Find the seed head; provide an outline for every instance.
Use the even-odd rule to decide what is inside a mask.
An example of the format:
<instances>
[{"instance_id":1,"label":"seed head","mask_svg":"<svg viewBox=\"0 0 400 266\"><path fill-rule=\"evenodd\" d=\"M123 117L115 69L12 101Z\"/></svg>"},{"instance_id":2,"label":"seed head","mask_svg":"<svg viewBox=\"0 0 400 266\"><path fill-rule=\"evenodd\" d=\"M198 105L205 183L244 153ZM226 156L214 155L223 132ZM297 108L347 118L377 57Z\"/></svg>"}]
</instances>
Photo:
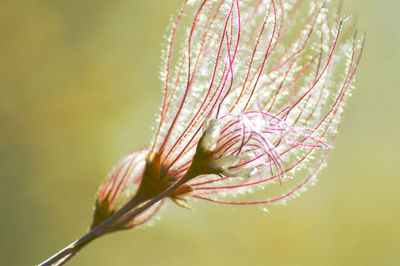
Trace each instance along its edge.
<instances>
[{"instance_id":1,"label":"seed head","mask_svg":"<svg viewBox=\"0 0 400 266\"><path fill-rule=\"evenodd\" d=\"M169 189L168 194L151 207L137 215L127 215L118 224L118 229L132 227L149 220L168 197L182 206L187 198L193 197L223 204L264 204L281 201L298 193L314 180L317 173L324 165L342 120L345 101L350 94L352 83L362 52L363 42L358 38L352 22L341 18L340 9L333 9L329 1L273 0L194 0L185 1L171 27L166 47L163 53L164 67L161 75L164 94L157 127L151 145L127 156L119 164L106 180L98 192L93 226L99 224L134 198L140 198L140 203L145 204ZM241 194L263 188L264 193Z\"/></svg>"}]
</instances>

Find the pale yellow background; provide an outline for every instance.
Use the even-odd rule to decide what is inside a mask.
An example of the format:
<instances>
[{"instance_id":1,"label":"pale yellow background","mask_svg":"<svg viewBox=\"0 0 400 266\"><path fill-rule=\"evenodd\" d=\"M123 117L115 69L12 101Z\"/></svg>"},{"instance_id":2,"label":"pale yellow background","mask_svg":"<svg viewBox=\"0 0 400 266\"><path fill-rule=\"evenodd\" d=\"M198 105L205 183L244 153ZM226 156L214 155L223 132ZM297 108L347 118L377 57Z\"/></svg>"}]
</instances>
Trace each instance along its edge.
<instances>
[{"instance_id":1,"label":"pale yellow background","mask_svg":"<svg viewBox=\"0 0 400 266\"><path fill-rule=\"evenodd\" d=\"M127 153L148 144L152 134L151 127L161 100L161 87L158 78L161 42L170 17L180 5L179 0L113 1L58 1L22 1L1 1L0 12L0 265L34 265L84 233L90 223L96 190L114 164ZM352 10L359 14L359 28L367 33L367 45L356 82L357 88L347 107L347 113L328 166L320 175L317 185L287 206L269 206L270 213L266 214L256 207L230 207L201 202L193 202L194 211L188 211L171 204L165 209L155 226L107 236L89 245L68 265L400 265L400 87L400 32L398 27L400 2L395 0L345 0L345 10Z\"/></svg>"}]
</instances>

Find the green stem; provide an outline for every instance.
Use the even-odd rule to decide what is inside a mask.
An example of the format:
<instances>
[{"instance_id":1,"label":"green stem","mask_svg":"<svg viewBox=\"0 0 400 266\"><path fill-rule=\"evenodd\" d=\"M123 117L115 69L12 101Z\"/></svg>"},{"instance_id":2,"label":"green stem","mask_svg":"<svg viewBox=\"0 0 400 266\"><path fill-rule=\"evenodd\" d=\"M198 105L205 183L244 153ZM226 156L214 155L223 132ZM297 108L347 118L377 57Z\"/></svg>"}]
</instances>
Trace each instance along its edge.
<instances>
[{"instance_id":1,"label":"green stem","mask_svg":"<svg viewBox=\"0 0 400 266\"><path fill-rule=\"evenodd\" d=\"M86 234L60 251L39 265L40 266L61 265L68 260L78 253L81 249L95 239L108 232L109 232L108 227L112 225L115 221L121 217L129 211L137 206L144 201L141 196L137 195L133 198L118 211L113 215L108 218L103 222L94 228Z\"/></svg>"},{"instance_id":2,"label":"green stem","mask_svg":"<svg viewBox=\"0 0 400 266\"><path fill-rule=\"evenodd\" d=\"M181 185L185 183L188 180L185 178L181 178L163 192L156 196L140 207L135 210L130 214L123 218L122 220L115 223L117 220L142 203L148 199L146 199L140 195L137 195L133 198L119 210L113 215L108 218L103 222L94 228L89 232L57 253L52 256L48 259L40 264L38 266L62 265L63 264L74 256L85 246L94 240L108 232L112 232L111 227L116 227L127 222L146 210L159 201L167 196Z\"/></svg>"}]
</instances>

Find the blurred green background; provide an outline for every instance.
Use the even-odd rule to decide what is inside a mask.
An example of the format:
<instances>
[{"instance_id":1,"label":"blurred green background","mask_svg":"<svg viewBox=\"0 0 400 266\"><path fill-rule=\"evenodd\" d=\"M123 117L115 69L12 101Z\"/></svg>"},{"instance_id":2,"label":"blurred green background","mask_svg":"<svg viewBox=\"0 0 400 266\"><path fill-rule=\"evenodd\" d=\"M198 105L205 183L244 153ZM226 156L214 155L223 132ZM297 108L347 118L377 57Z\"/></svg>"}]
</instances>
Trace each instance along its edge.
<instances>
[{"instance_id":1,"label":"blurred green background","mask_svg":"<svg viewBox=\"0 0 400 266\"><path fill-rule=\"evenodd\" d=\"M170 17L180 5L181 0L113 1L37 1L24 0L20 1L3 1L0 5L0 196L1 207L0 228L0 265L34 265L83 234L90 223L95 192L109 171L127 153L148 144L151 139L153 122L161 100L161 87L158 79L161 45ZM400 96L400 32L397 25L400 2L393 0L345 0L345 9L359 13L359 29L367 31L367 45L356 82L357 89L349 102L346 117L327 168L320 174L317 185L287 206L269 206L270 213L266 214L256 207L230 207L201 202L192 203L195 211L188 211L171 204L162 213L162 219L153 226L107 236L96 241L83 250L69 265L400 265L400 114L398 103Z\"/></svg>"}]
</instances>

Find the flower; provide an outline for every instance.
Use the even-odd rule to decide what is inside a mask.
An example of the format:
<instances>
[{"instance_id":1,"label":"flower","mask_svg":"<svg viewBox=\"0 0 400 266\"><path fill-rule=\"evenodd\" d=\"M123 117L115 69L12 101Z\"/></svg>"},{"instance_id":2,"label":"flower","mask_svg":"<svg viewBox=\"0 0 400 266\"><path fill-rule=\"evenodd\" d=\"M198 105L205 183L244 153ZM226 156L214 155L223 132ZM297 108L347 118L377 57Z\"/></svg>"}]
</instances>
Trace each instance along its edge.
<instances>
[{"instance_id":1,"label":"flower","mask_svg":"<svg viewBox=\"0 0 400 266\"><path fill-rule=\"evenodd\" d=\"M164 66L162 73L164 96L156 130L151 145L129 155L120 162L101 187L97 195L96 206L92 229L111 217L115 217L108 227L110 231L133 227L148 221L168 197L183 207L186 199L190 197L226 204L264 204L283 201L294 196L314 180L317 173L324 165L342 120L345 101L350 94L353 79L362 54L363 41L358 38L353 23L340 19L340 10L330 13L330 1L310 1L309 8L300 0L214 0L190 1L186 0L170 30L171 34L163 54ZM241 194L251 192L256 189L263 189L263 198L240 199Z\"/></svg>"}]
</instances>

